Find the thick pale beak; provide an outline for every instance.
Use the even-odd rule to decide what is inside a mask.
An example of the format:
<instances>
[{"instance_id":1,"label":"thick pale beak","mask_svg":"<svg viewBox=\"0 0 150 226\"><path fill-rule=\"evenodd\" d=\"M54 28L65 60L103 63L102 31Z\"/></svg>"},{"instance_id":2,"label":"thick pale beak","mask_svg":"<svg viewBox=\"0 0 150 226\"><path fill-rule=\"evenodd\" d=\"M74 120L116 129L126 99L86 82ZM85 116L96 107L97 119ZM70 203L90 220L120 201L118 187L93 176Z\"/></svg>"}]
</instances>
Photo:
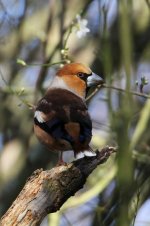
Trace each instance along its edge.
<instances>
[{"instance_id":1,"label":"thick pale beak","mask_svg":"<svg viewBox=\"0 0 150 226\"><path fill-rule=\"evenodd\" d=\"M90 87L96 85L105 83L104 82L104 81L101 77L96 74L92 72L91 76L88 76L87 81L87 86Z\"/></svg>"}]
</instances>

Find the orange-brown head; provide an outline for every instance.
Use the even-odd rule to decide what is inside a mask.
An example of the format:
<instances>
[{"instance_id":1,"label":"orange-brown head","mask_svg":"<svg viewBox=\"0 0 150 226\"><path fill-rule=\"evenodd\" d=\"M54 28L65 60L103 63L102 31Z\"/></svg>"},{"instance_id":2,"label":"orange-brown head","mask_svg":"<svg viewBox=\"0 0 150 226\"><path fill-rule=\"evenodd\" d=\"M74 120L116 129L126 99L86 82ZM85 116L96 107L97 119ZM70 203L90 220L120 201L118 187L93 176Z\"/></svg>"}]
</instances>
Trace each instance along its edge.
<instances>
[{"instance_id":1,"label":"orange-brown head","mask_svg":"<svg viewBox=\"0 0 150 226\"><path fill-rule=\"evenodd\" d=\"M85 98L85 95L87 86L90 86L99 83L103 81L101 77L95 74L91 71L91 69L80 63L69 63L71 64L67 64L60 69L58 71L54 79L51 84L50 88L57 87L63 88L67 89L71 91L77 95L83 98Z\"/></svg>"}]
</instances>

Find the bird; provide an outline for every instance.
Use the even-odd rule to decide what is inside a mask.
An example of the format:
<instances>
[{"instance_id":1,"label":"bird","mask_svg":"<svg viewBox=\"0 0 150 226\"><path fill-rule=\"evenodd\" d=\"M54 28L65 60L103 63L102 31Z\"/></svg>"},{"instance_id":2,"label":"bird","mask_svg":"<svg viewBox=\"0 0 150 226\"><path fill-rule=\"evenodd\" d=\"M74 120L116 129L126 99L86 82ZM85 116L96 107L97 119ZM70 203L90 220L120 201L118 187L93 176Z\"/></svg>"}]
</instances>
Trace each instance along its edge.
<instances>
[{"instance_id":1,"label":"bird","mask_svg":"<svg viewBox=\"0 0 150 226\"><path fill-rule=\"evenodd\" d=\"M49 86L45 94L38 102L35 109L34 116L34 132L39 141L47 147L51 151L58 152L59 156L58 165L64 164L63 155L63 151L73 150L75 159L79 159L85 157L92 157L97 155L92 149L89 144L91 140L92 136L92 123L85 100L86 96L86 91L88 87L99 84L103 84L104 80L99 76L93 72L90 68L81 63L70 63L65 65L57 71L57 73L52 75L51 77Z\"/></svg>"}]
</instances>

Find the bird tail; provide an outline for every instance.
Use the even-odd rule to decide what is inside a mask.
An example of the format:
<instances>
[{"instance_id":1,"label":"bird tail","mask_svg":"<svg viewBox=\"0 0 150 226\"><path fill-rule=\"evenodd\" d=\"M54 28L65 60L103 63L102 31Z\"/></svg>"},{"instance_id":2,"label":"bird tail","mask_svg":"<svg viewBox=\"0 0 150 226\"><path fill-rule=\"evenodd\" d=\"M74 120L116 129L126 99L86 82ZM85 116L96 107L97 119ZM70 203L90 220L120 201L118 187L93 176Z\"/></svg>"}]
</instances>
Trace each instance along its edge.
<instances>
[{"instance_id":1,"label":"bird tail","mask_svg":"<svg viewBox=\"0 0 150 226\"><path fill-rule=\"evenodd\" d=\"M75 154L75 159L80 159L86 157L91 157L96 156L96 152L94 152L89 146L89 149L87 150L80 151L76 153Z\"/></svg>"}]
</instances>

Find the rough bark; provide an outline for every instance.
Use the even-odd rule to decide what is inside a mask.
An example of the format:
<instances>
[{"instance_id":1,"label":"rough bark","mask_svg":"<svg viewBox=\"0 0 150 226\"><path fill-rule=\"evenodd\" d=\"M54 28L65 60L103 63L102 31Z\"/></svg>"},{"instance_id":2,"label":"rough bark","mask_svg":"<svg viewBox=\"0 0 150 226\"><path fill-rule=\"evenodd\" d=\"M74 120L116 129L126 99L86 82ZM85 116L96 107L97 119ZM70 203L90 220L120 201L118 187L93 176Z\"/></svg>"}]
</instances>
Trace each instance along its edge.
<instances>
[{"instance_id":1,"label":"rough bark","mask_svg":"<svg viewBox=\"0 0 150 226\"><path fill-rule=\"evenodd\" d=\"M0 221L0 225L5 226L38 226L46 215L50 213L56 212L69 197L74 195L78 190L82 188L87 178L92 171L100 164L106 161L110 155L114 152L114 148L107 147L98 152L96 156L88 158L86 157L82 159L73 162L69 164L54 167L50 170L44 171L41 169L36 170L28 179L24 187L12 205L5 214Z\"/></svg>"}]
</instances>

